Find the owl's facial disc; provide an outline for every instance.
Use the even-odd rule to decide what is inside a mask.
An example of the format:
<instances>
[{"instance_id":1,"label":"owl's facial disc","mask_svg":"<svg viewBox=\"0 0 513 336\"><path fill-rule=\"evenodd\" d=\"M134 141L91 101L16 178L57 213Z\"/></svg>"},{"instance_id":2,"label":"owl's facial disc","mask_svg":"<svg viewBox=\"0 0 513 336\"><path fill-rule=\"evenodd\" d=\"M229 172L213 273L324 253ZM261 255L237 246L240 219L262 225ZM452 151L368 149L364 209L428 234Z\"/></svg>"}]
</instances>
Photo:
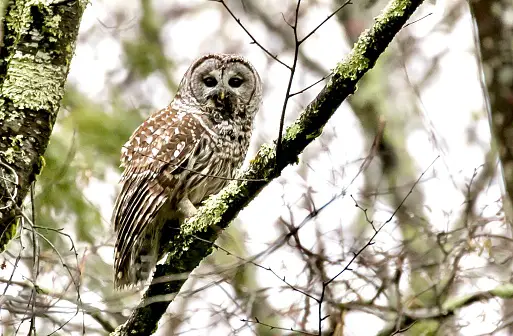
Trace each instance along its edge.
<instances>
[{"instance_id":1,"label":"owl's facial disc","mask_svg":"<svg viewBox=\"0 0 513 336\"><path fill-rule=\"evenodd\" d=\"M190 90L198 105L203 107L203 110L210 115L213 120L233 120L247 117L248 106L251 106L250 112L256 111L257 105L251 103L260 101L261 93L260 80L257 74L251 66L241 58L237 57L220 56L211 56L199 59L190 69L191 74L188 80Z\"/></svg>"}]
</instances>

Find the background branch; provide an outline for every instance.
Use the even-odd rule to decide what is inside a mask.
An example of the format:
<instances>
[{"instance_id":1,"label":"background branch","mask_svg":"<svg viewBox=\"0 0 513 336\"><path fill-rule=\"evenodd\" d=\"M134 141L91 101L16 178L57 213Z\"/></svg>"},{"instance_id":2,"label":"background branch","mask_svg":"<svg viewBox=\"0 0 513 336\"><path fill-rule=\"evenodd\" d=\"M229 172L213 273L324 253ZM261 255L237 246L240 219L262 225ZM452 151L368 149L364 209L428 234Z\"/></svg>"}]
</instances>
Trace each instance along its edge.
<instances>
[{"instance_id":1,"label":"background branch","mask_svg":"<svg viewBox=\"0 0 513 336\"><path fill-rule=\"evenodd\" d=\"M479 52L482 77L481 83L491 125L498 154L502 164L506 199L506 213L509 217L513 216L512 202L513 194L513 140L512 136L513 118L511 111L511 98L513 94L513 78L502 76L502 68L513 68L513 54L511 29L505 25L501 19L502 12L511 4L503 0L495 2L488 0L470 1L469 3L477 33L475 37L476 48ZM502 43L487 43L487 41L493 41L499 39Z\"/></svg>"}]
</instances>

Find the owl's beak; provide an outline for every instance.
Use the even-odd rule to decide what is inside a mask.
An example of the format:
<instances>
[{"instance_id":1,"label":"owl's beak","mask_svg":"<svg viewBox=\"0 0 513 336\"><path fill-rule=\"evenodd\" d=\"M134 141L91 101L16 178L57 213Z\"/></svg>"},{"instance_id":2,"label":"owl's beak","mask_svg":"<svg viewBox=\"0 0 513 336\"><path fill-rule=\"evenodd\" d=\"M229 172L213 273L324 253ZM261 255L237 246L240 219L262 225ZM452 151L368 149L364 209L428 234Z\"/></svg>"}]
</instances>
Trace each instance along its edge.
<instances>
[{"instance_id":1,"label":"owl's beak","mask_svg":"<svg viewBox=\"0 0 513 336\"><path fill-rule=\"evenodd\" d=\"M215 92L212 97L212 100L215 105L218 106L227 107L225 106L230 103L228 101L229 95L225 90L224 90L222 89Z\"/></svg>"}]
</instances>

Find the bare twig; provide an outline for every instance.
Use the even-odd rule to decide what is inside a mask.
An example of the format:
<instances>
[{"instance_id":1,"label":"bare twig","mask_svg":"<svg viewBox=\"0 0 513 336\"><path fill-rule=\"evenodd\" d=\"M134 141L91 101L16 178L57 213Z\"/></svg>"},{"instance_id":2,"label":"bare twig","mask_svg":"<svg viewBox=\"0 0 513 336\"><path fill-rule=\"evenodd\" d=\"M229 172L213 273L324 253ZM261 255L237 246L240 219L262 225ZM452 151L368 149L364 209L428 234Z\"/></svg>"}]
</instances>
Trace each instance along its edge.
<instances>
[{"instance_id":1,"label":"bare twig","mask_svg":"<svg viewBox=\"0 0 513 336\"><path fill-rule=\"evenodd\" d=\"M298 0L295 11L295 15L294 24L288 26L292 27L295 43L294 48L293 65L289 68L290 72L289 79L287 86L281 113L279 126L278 137L276 144L276 161L279 162L282 157L281 153L282 149L282 141L284 126L286 111L288 103L290 98L290 94L293 81L297 66L300 44L298 38L298 24L299 12L301 1L302 0Z\"/></svg>"},{"instance_id":2,"label":"bare twig","mask_svg":"<svg viewBox=\"0 0 513 336\"><path fill-rule=\"evenodd\" d=\"M15 170L9 165L3 162L2 158L0 156L0 165L9 171L12 178L12 180L3 175L3 170L0 170L1 175L0 178L3 182L4 188L4 192L8 194L10 201L6 202L6 206L0 207L0 210L10 208L15 202L19 185L18 180L18 176ZM12 185L12 193L10 190L11 186L8 185L8 183Z\"/></svg>"},{"instance_id":3,"label":"bare twig","mask_svg":"<svg viewBox=\"0 0 513 336\"><path fill-rule=\"evenodd\" d=\"M286 328L274 326L267 324L263 322L259 321L257 317L255 317L255 320L241 319L242 322L259 324L260 325L267 327L271 330L275 330L290 331L296 333L298 333L304 335L309 335L314 336L318 334L315 334L291 328Z\"/></svg>"},{"instance_id":4,"label":"bare twig","mask_svg":"<svg viewBox=\"0 0 513 336\"><path fill-rule=\"evenodd\" d=\"M374 233L368 240L366 244L360 248L357 252L353 252L353 256L352 257L343 269L330 279L322 284L322 289L320 298L318 299L319 305L318 318L319 316L318 332L321 333L322 329L322 305L324 298L326 287L328 286L343 273L348 270L351 270L351 265L360 255L366 248L374 244L374 240L379 233L385 226L387 224L392 221L396 214L410 195L411 195L414 189L428 170L431 168L439 157L436 157L428 167L421 174L404 198L391 215Z\"/></svg>"},{"instance_id":5,"label":"bare twig","mask_svg":"<svg viewBox=\"0 0 513 336\"><path fill-rule=\"evenodd\" d=\"M82 309L82 302L80 292L80 275L77 276L76 280L71 271L61 254L52 242L46 237L39 232L33 222L18 208L18 210L21 216L29 225L29 227L23 227L23 229L31 231L31 232L44 240L52 249L57 255L62 265L66 270L69 275L72 282L76 290L78 303L76 307L76 311L74 316L73 316L49 335L51 335L59 331L73 319ZM80 273L78 258L78 254L76 251L73 241L72 241L72 245L71 249L74 253L78 272ZM54 229L53 231L58 232L63 235L71 239L71 237L67 234ZM85 325L83 325L83 333L85 333Z\"/></svg>"},{"instance_id":6,"label":"bare twig","mask_svg":"<svg viewBox=\"0 0 513 336\"><path fill-rule=\"evenodd\" d=\"M325 80L332 75L331 73L329 74L324 76L315 82L300 90L289 94L290 99L291 98L295 96L303 93Z\"/></svg>"},{"instance_id":7,"label":"bare twig","mask_svg":"<svg viewBox=\"0 0 513 336\"><path fill-rule=\"evenodd\" d=\"M222 5L227 11L230 15L238 24L252 40L253 43L255 44L262 50L270 57L282 65L289 69L291 69L291 67L282 61L276 56L278 55L274 55L269 51L260 43L258 42L248 30L235 15L227 5L224 0L209 0L209 1L221 3Z\"/></svg>"},{"instance_id":8,"label":"bare twig","mask_svg":"<svg viewBox=\"0 0 513 336\"><path fill-rule=\"evenodd\" d=\"M353 3L349 0L345 2L329 15L319 24L311 31L304 37L300 40L299 39L298 43L301 44L304 42L309 38L320 28L335 15L341 10L347 6L348 5Z\"/></svg>"}]
</instances>

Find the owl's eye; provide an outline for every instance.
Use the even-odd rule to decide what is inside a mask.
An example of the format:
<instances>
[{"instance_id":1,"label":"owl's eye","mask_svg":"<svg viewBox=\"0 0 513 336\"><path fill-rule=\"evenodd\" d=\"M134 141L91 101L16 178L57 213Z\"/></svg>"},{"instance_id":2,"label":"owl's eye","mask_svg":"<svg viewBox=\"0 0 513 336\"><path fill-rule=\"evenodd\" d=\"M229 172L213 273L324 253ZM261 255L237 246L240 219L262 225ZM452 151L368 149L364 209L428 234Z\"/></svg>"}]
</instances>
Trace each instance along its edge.
<instances>
[{"instance_id":1,"label":"owl's eye","mask_svg":"<svg viewBox=\"0 0 513 336\"><path fill-rule=\"evenodd\" d=\"M208 87L215 87L217 84L217 80L213 77L209 76L204 78L203 79L204 84Z\"/></svg>"},{"instance_id":2,"label":"owl's eye","mask_svg":"<svg viewBox=\"0 0 513 336\"><path fill-rule=\"evenodd\" d=\"M241 78L237 77L233 77L229 79L228 83L231 87L236 88L240 87L242 85L243 81Z\"/></svg>"}]
</instances>

